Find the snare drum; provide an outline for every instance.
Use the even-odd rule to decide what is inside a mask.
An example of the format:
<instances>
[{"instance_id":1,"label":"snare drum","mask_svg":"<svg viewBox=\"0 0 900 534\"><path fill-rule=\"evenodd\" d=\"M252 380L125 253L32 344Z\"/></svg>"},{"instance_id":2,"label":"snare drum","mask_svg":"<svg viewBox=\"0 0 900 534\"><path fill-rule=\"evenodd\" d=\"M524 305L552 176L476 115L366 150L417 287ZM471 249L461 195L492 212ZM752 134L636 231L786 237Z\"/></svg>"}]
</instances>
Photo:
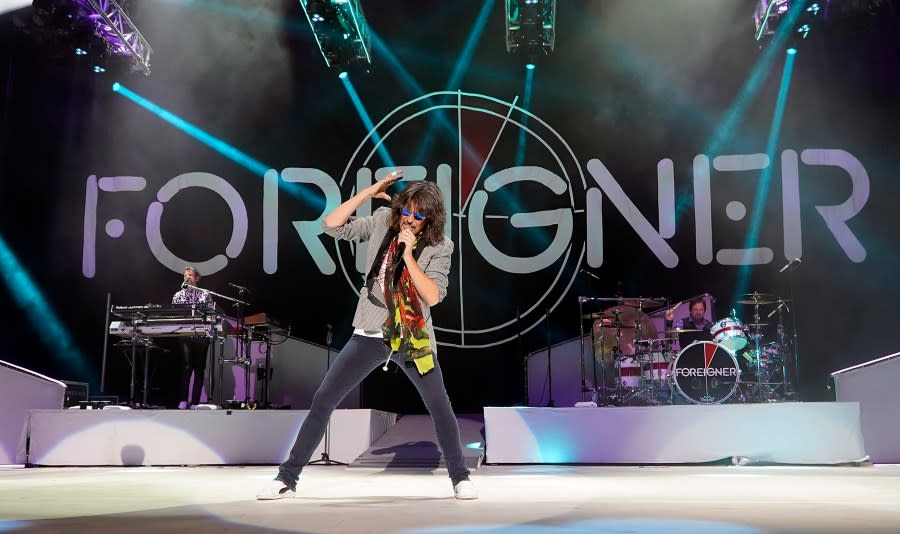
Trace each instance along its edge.
<instances>
[{"instance_id":1,"label":"snare drum","mask_svg":"<svg viewBox=\"0 0 900 534\"><path fill-rule=\"evenodd\" d=\"M630 357L626 357L621 359L618 363L620 379L620 386L628 388L637 388L641 386L642 375L641 368L641 364L637 361Z\"/></svg>"},{"instance_id":2,"label":"snare drum","mask_svg":"<svg viewBox=\"0 0 900 534\"><path fill-rule=\"evenodd\" d=\"M678 394L694 404L719 404L729 399L736 391L740 382L740 372L737 360L733 352L725 346L707 341L697 341L682 350L669 368L669 376L673 387Z\"/></svg>"},{"instance_id":3,"label":"snare drum","mask_svg":"<svg viewBox=\"0 0 900 534\"><path fill-rule=\"evenodd\" d=\"M657 381L662 383L668 378L670 365L665 353L661 352L653 352L648 355L648 359L643 365L643 376L645 380Z\"/></svg>"},{"instance_id":4,"label":"snare drum","mask_svg":"<svg viewBox=\"0 0 900 534\"><path fill-rule=\"evenodd\" d=\"M726 348L735 353L745 348L748 344L748 339L745 333L743 324L738 319L731 317L726 317L713 324L710 330L714 342Z\"/></svg>"}]
</instances>

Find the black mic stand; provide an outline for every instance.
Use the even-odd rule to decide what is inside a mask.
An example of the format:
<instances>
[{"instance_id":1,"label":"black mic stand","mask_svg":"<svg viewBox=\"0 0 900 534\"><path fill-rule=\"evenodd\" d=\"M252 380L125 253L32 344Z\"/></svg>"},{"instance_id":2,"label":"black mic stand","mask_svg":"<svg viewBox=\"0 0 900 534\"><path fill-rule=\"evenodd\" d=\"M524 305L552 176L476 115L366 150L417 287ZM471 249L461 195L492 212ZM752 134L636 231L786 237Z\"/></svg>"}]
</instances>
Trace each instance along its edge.
<instances>
[{"instance_id":1,"label":"black mic stand","mask_svg":"<svg viewBox=\"0 0 900 534\"><path fill-rule=\"evenodd\" d=\"M238 317L238 326L243 336L243 309L251 305L248 302L222 294L184 282L182 288L189 288L200 291L209 295L232 302L237 309ZM213 352L213 368L210 374L210 391L207 396L208 402L214 400L217 386L215 377L216 375L217 358L216 353L216 330L212 324L210 334ZM222 374L225 362L224 355L224 343L226 335L223 330L222 340L221 361L221 365L218 366L219 376L219 382L223 381ZM214 307L215 312L211 315L218 315L218 311ZM243 292L238 293L243 297ZM216 323L219 317L215 317ZM247 393L249 396L249 387Z\"/></svg>"},{"instance_id":2,"label":"black mic stand","mask_svg":"<svg viewBox=\"0 0 900 534\"><path fill-rule=\"evenodd\" d=\"M552 393L552 376L551 353L551 340L549 308L545 310L546 323L547 343L548 386L548 393L549 399L547 407L555 407L555 404Z\"/></svg>"},{"instance_id":3,"label":"black mic stand","mask_svg":"<svg viewBox=\"0 0 900 534\"><path fill-rule=\"evenodd\" d=\"M248 330L245 321L247 305L241 300L235 300L234 304L238 325L239 339L236 348L236 363L243 366L245 369L244 377L245 387L244 407L249 408L250 400L250 370L252 366L251 358L252 328ZM245 298L248 292L246 288L241 287L230 284L238 289L238 295L241 299Z\"/></svg>"},{"instance_id":4,"label":"black mic stand","mask_svg":"<svg viewBox=\"0 0 900 534\"><path fill-rule=\"evenodd\" d=\"M324 449L320 459L315 461L309 462L309 465L347 465L349 464L330 459L330 438L331 416L330 416L326 426L324 438ZM327 324L326 343L326 352L327 356L326 363L326 376L330 368L330 356L333 337L331 324Z\"/></svg>"},{"instance_id":5,"label":"black mic stand","mask_svg":"<svg viewBox=\"0 0 900 534\"><path fill-rule=\"evenodd\" d=\"M792 341L793 347L792 355L793 357L794 385L793 392L796 396L798 401L800 396L799 359L798 334L798 321L799 323L798 305L794 295L794 290L793 273L798 262L789 262L788 267L788 278L790 299L794 308L792 314L793 337ZM787 376L785 380L787 383Z\"/></svg>"}]
</instances>

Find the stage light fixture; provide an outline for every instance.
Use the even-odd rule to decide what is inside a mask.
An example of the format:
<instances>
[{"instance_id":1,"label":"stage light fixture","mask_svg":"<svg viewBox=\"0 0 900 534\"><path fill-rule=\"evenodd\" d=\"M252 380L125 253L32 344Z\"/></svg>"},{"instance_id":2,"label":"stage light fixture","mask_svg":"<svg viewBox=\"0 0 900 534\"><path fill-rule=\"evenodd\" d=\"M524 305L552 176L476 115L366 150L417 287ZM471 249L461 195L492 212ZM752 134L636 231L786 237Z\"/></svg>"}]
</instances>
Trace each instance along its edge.
<instances>
[{"instance_id":1,"label":"stage light fixture","mask_svg":"<svg viewBox=\"0 0 900 534\"><path fill-rule=\"evenodd\" d=\"M362 64L367 71L371 65L371 37L360 0L300 0L300 4L306 16L323 57L328 67L343 69L355 64Z\"/></svg>"},{"instance_id":2,"label":"stage light fixture","mask_svg":"<svg viewBox=\"0 0 900 534\"><path fill-rule=\"evenodd\" d=\"M820 15L822 11L821 2L813 0L758 0L753 16L756 30L755 37L760 44L770 39L779 32L788 32L788 45L796 47L799 43L808 38L809 34L820 22Z\"/></svg>"},{"instance_id":3,"label":"stage light fixture","mask_svg":"<svg viewBox=\"0 0 900 534\"><path fill-rule=\"evenodd\" d=\"M521 53L527 56L532 64L538 56L548 55L554 50L555 44L556 0L506 0L506 45L508 53Z\"/></svg>"},{"instance_id":4,"label":"stage light fixture","mask_svg":"<svg viewBox=\"0 0 900 534\"><path fill-rule=\"evenodd\" d=\"M33 10L31 22L35 26L23 30L34 35L42 43L70 50L75 47L75 55L89 55L97 59L107 56L117 56L130 59L131 69L141 71L145 74L150 75L150 57L152 49L128 16L123 6L125 0L34 0L32 4Z\"/></svg>"}]
</instances>

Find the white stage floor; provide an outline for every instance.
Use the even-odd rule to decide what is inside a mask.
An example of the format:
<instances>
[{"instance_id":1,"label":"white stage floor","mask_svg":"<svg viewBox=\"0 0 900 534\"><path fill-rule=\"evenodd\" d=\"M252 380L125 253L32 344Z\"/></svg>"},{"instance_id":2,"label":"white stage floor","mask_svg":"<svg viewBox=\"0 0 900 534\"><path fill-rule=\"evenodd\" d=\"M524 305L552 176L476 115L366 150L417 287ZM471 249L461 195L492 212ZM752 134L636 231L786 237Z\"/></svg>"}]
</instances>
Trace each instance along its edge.
<instances>
[{"instance_id":1,"label":"white stage floor","mask_svg":"<svg viewBox=\"0 0 900 534\"><path fill-rule=\"evenodd\" d=\"M306 468L296 499L271 502L254 501L255 489L273 476L274 467L114 468L0 468L0 532L91 533L221 532L258 533L283 532L324 533L444 533L539 534L563 531L570 534L616 532L641 533L697 533L818 532L841 533L897 532L900 520L900 465L880 465L872 467L704 466L650 467L608 466L484 466L472 477L482 496L478 501L454 501L446 472L400 473L317 466Z\"/></svg>"}]
</instances>

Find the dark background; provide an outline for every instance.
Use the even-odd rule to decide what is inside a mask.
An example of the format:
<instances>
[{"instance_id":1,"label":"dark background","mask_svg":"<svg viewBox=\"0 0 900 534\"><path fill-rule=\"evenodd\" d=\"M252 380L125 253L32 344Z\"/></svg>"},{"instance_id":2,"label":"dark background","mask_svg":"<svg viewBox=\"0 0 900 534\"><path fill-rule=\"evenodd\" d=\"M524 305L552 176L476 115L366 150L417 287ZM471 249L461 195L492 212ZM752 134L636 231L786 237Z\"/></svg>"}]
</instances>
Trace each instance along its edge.
<instances>
[{"instance_id":1,"label":"dark background","mask_svg":"<svg viewBox=\"0 0 900 534\"><path fill-rule=\"evenodd\" d=\"M457 411L476 411L486 405L509 405L522 401L521 361L525 354L579 334L577 296L664 295L675 301L706 291L718 297L716 316L728 315L738 287L788 296L782 228L780 153L786 149L844 149L863 163L870 182L869 200L849 225L868 252L864 262L854 263L843 253L814 207L841 203L850 194L850 178L839 169L800 165L803 261L794 279L795 310L799 313L801 394L805 400L830 399L828 373L895 351L898 235L896 220L900 72L897 6L892 2L829 2L827 18L798 52L771 178L758 243L776 251L773 263L752 268L743 286L740 267L698 264L695 255L692 160L697 155L764 153L785 57L780 51L761 72L758 85L720 143L713 140L763 54L753 39L751 0L560 0L556 51L537 63L530 110L566 140L589 185L588 160L600 159L653 226L657 224L657 162L672 159L681 216L670 244L680 258L676 268L666 269L607 200L603 200L604 265L592 270L602 281L576 275L586 230L583 213L575 216L574 263L563 268L565 280L553 299L537 302L563 260L545 272L519 276L496 272L453 226L468 270L451 274L450 298L435 310L436 325L458 328L461 301L465 301L467 328L476 329L515 319L517 309L528 317L502 331L514 340L484 348L441 346L440 361ZM243 196L250 222L247 244L225 269L202 280L204 287L230 294L227 281L253 288L253 309L276 316L300 338L323 344L328 324L333 324L338 347L348 338L355 295L342 272L321 274L300 241L290 221L315 219L322 210L322 195L304 185L297 196L281 191L279 206L279 266L275 274L262 269L262 176L239 165L111 90L114 80L276 170L292 167L319 168L341 184L342 199L350 195L357 167L345 170L368 132L334 71L326 68L297 0L145 0L129 4L131 16L154 49L150 77L110 65L107 74L93 74L90 60L38 42L27 9L0 17L2 105L0 232L4 245L0 358L57 378L99 384L106 293L118 304L168 303L181 278L152 257L143 233L147 209L161 185L184 172L206 172L224 178ZM351 71L351 80L375 124L398 106L433 91L459 90L523 104L524 58L505 53L503 2L364 1L368 24L418 85L412 87L377 46L372 74ZM166 204L161 233L175 254L198 261L222 253L232 227L225 202L207 191L190 188ZM456 164L456 111L451 109L449 131L422 117L386 143L398 165L424 165L431 180L439 163ZM714 249L743 247L750 217L735 223L724 216L726 202L741 199L751 214L760 173L712 173ZM86 278L81 271L85 184L90 176L144 176L149 186L139 193L99 193L96 277ZM408 413L424 409L401 374L377 372L366 381L366 406ZM551 229L510 232L506 221L489 218L488 233L507 254L526 256L540 252L554 236ZM489 214L561 208L543 189L522 185L491 197ZM501 121L481 115L465 118L464 136L483 160ZM518 129L503 134L484 175L514 166ZM486 4L489 16L455 85L447 85ZM531 137L524 162L560 172L550 153ZM125 364L112 352L109 392L126 393ZM113 216L125 222L126 234L114 241L105 235L102 224ZM413 161L424 132L437 131L423 160ZM580 210L585 204L583 185L572 189ZM441 333L439 342L459 345L458 337ZM387 165L376 156L364 166L374 169ZM733 306L746 323L753 310ZM451 202L458 211L461 191L455 190Z\"/></svg>"}]
</instances>

